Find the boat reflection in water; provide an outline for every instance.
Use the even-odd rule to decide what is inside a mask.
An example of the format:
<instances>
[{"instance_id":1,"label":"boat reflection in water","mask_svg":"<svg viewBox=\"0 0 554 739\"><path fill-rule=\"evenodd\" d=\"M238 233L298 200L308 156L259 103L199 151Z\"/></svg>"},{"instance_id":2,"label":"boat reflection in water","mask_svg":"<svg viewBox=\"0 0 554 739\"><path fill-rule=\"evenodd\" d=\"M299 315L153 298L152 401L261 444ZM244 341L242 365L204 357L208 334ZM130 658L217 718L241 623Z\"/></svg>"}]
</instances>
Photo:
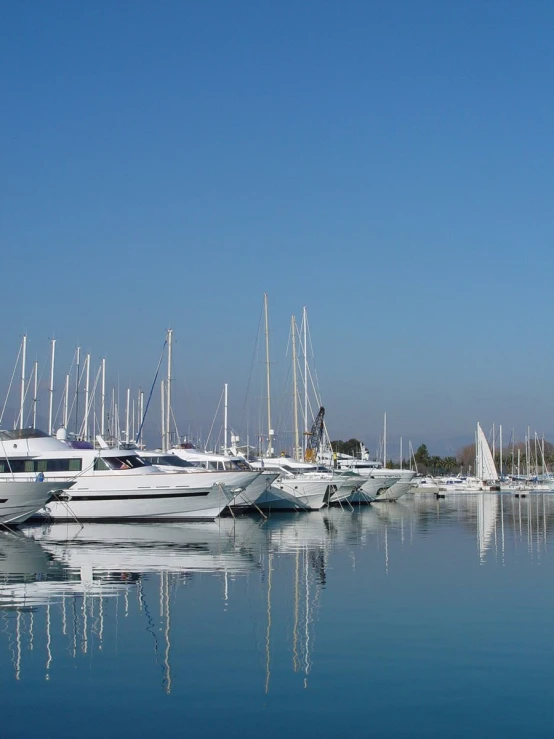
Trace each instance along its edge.
<instances>
[{"instance_id":1,"label":"boat reflection in water","mask_svg":"<svg viewBox=\"0 0 554 739\"><path fill-rule=\"evenodd\" d=\"M78 661L99 653L113 673L130 674L124 656L139 654L147 663L136 670L146 681L153 666L159 672L165 693L205 676L207 686L222 666L229 640L242 649L241 659L250 660L259 688L270 694L275 672L285 668L287 675L307 688L319 647L316 631L320 618L342 594L341 577L380 578L402 578L403 559L410 558L412 545L438 535L445 527L476 543L472 563L489 567L519 556L538 560L544 555L554 522L554 496L539 494L517 499L507 494L485 493L437 500L433 495L417 495L396 503L387 503L351 510L337 508L299 515L278 514L267 520L246 515L210 523L144 524L58 523L26 527L18 533L0 533L0 650L11 662L16 681L39 674L60 682L67 678L68 660ZM100 668L98 656L86 669ZM351 579L347 585L358 588L358 581ZM178 665L176 681L171 664Z\"/></svg>"},{"instance_id":2,"label":"boat reflection in water","mask_svg":"<svg viewBox=\"0 0 554 739\"><path fill-rule=\"evenodd\" d=\"M132 595L136 595L138 610L146 615L156 655L163 652L164 686L168 693L171 689L171 673L169 660L171 618L170 591L190 581L196 573L214 573L223 576L224 601L228 598L228 577L259 570L260 566L250 551L236 545L231 525L213 523L149 524L83 524L55 523L50 525L26 527L21 533L0 533L0 607L12 655L16 680L21 678L23 650L33 651L38 640L37 621L40 617L43 637L46 641L45 678L49 679L53 656L51 647L54 630L60 632L74 658L95 648L102 650L107 626L118 622L119 616L128 617L133 604ZM155 622L154 610L147 600L144 585L148 576L159 576L159 623ZM158 643L158 632L161 628L165 647ZM15 611L15 621L8 616ZM122 613L119 602L123 598Z\"/></svg>"}]
</instances>

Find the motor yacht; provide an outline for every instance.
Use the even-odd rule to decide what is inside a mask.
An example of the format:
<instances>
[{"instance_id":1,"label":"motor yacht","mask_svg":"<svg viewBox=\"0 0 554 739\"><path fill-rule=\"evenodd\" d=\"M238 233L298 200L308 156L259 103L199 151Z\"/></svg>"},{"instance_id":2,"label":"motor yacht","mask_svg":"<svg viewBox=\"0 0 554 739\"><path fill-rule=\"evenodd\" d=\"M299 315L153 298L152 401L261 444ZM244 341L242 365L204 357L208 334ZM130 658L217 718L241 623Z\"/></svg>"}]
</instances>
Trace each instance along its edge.
<instances>
[{"instance_id":1,"label":"motor yacht","mask_svg":"<svg viewBox=\"0 0 554 739\"><path fill-rule=\"evenodd\" d=\"M135 449L95 447L86 442L68 440L65 430L61 429L54 438L36 429L20 429L11 431L0 431L0 478L27 479L40 473L47 482L72 482L71 489L46 504L41 510L42 514L55 519L102 520L139 519L215 519L240 490L244 490L259 474L253 471L227 471L216 473L194 467L187 468L178 473L167 473L143 459Z\"/></svg>"},{"instance_id":2,"label":"motor yacht","mask_svg":"<svg viewBox=\"0 0 554 739\"><path fill-rule=\"evenodd\" d=\"M337 460L337 469L354 471L367 478L355 498L355 502L393 501L398 499L410 489L412 480L416 471L384 468L380 462L343 456Z\"/></svg>"},{"instance_id":3,"label":"motor yacht","mask_svg":"<svg viewBox=\"0 0 554 739\"><path fill-rule=\"evenodd\" d=\"M338 491L341 484L346 482L346 478L339 481L338 476L326 468L320 468L316 465L296 460L291 457L281 456L277 457L263 457L251 462L253 468L279 474L278 477L272 485L272 489L276 489L283 496L282 500L277 502L269 507L279 510L318 510L330 502L332 495Z\"/></svg>"},{"instance_id":4,"label":"motor yacht","mask_svg":"<svg viewBox=\"0 0 554 739\"><path fill-rule=\"evenodd\" d=\"M34 478L23 480L16 479L15 477L0 479L0 523L7 525L21 524L46 505L54 496L62 493L71 486L73 482L52 482Z\"/></svg>"},{"instance_id":5,"label":"motor yacht","mask_svg":"<svg viewBox=\"0 0 554 739\"><path fill-rule=\"evenodd\" d=\"M189 445L180 445L170 449L170 455L194 465L212 472L235 471L253 471L252 467L244 457L234 454L229 455L203 451ZM277 478L279 473L267 470L257 469L258 477L249 484L244 490L237 493L230 504L234 509L243 510L250 508L260 508L275 505L284 497L280 491L274 488L272 484Z\"/></svg>"}]
</instances>

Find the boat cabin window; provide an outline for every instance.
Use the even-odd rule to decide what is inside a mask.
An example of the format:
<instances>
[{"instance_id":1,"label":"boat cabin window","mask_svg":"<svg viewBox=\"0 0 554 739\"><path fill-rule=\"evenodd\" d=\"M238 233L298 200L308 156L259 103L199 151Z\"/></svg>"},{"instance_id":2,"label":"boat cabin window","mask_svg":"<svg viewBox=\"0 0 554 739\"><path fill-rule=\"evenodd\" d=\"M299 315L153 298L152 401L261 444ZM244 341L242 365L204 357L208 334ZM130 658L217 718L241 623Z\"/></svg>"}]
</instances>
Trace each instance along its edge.
<instances>
[{"instance_id":1,"label":"boat cabin window","mask_svg":"<svg viewBox=\"0 0 554 739\"><path fill-rule=\"evenodd\" d=\"M5 441L21 440L35 438L49 438L48 434L38 429L32 428L23 428L25 429L0 430L0 440Z\"/></svg>"},{"instance_id":2,"label":"boat cabin window","mask_svg":"<svg viewBox=\"0 0 554 739\"><path fill-rule=\"evenodd\" d=\"M103 461L107 467L95 467L95 469L100 469L121 470L139 468L147 466L147 463L142 458L137 455L129 455L122 454L115 456L106 456L97 458L97 461Z\"/></svg>"},{"instance_id":3,"label":"boat cabin window","mask_svg":"<svg viewBox=\"0 0 554 739\"><path fill-rule=\"evenodd\" d=\"M241 471L251 471L252 469L251 467L246 460L240 459L235 459L237 460L233 460L236 468Z\"/></svg>"},{"instance_id":4,"label":"boat cabin window","mask_svg":"<svg viewBox=\"0 0 554 739\"><path fill-rule=\"evenodd\" d=\"M224 461L224 467L226 471L236 471L240 470L235 460Z\"/></svg>"},{"instance_id":5,"label":"boat cabin window","mask_svg":"<svg viewBox=\"0 0 554 739\"><path fill-rule=\"evenodd\" d=\"M143 457L143 459L148 465L169 466L186 468L197 467L191 462L183 459L175 455L170 454L168 455L164 455Z\"/></svg>"},{"instance_id":6,"label":"boat cabin window","mask_svg":"<svg viewBox=\"0 0 554 739\"><path fill-rule=\"evenodd\" d=\"M79 472L82 468L82 461L80 458L38 459L5 459L0 459L0 473L25 473L48 472Z\"/></svg>"},{"instance_id":7,"label":"boat cabin window","mask_svg":"<svg viewBox=\"0 0 554 739\"><path fill-rule=\"evenodd\" d=\"M239 460L232 459L228 460L209 460L205 462L205 468L214 471L231 471L235 472L240 471L248 471L252 468L243 460Z\"/></svg>"}]
</instances>

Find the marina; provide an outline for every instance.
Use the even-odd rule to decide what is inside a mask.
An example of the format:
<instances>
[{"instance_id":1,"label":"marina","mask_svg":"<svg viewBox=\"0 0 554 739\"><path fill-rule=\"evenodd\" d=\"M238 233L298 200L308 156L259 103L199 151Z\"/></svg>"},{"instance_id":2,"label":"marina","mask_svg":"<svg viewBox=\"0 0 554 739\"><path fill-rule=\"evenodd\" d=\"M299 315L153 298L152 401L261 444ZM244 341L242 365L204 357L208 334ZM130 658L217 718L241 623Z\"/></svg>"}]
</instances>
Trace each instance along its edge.
<instances>
[{"instance_id":1,"label":"marina","mask_svg":"<svg viewBox=\"0 0 554 739\"><path fill-rule=\"evenodd\" d=\"M498 0L366 2L129 2L5 0L0 27L3 102L0 210L4 313L0 375L0 673L4 703L1 739L124 739L132 737L211 739L540 739L553 735L554 436L550 336L552 281L552 104L554 3Z\"/></svg>"}]
</instances>

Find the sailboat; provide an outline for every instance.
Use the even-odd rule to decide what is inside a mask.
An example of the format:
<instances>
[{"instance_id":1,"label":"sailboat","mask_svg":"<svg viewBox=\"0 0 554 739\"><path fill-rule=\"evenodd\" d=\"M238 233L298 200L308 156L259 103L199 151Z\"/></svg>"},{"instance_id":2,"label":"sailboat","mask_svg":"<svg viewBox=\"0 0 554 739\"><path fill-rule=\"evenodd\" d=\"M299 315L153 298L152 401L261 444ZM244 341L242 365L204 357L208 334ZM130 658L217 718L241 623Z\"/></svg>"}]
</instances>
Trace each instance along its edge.
<instances>
[{"instance_id":1,"label":"sailboat","mask_svg":"<svg viewBox=\"0 0 554 739\"><path fill-rule=\"evenodd\" d=\"M475 466L476 474L472 477L461 477L463 476L444 478L439 481L439 488L440 492L467 492L500 491L500 483L492 453L484 433L479 423L477 423L475 446L476 454L476 461Z\"/></svg>"},{"instance_id":2,"label":"sailboat","mask_svg":"<svg viewBox=\"0 0 554 739\"><path fill-rule=\"evenodd\" d=\"M271 422L271 396L269 344L268 305L267 295L264 293L264 312L265 336L268 443L266 453L259 459L252 462L252 468L276 473L280 476L270 485L267 491L274 494L267 497L265 501L258 500L257 505L263 510L318 510L328 503L331 494L330 483L334 480L331 472L319 472L316 465L281 456L275 458L273 446L274 433Z\"/></svg>"}]
</instances>

